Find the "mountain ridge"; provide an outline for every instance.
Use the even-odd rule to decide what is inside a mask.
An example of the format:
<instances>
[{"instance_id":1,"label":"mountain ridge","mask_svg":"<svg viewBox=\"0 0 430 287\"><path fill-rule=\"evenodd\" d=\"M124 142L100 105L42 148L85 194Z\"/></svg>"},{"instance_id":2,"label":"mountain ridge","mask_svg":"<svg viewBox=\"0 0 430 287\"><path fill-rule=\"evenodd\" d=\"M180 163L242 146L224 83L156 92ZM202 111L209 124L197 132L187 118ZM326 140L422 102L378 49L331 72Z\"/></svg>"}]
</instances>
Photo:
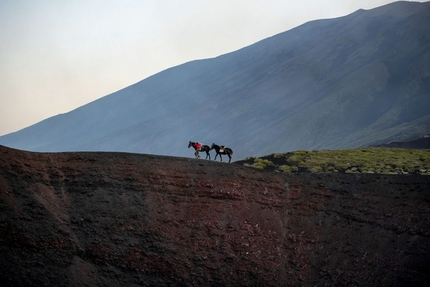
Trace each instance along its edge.
<instances>
[{"instance_id":1,"label":"mountain ridge","mask_svg":"<svg viewBox=\"0 0 430 287\"><path fill-rule=\"evenodd\" d=\"M429 97L430 77L430 8L430 3L397 2L370 10L359 10L349 15L333 19L312 21L233 52L213 58L193 61L168 69L132 85L65 114L53 117L18 132L0 137L1 144L22 149L40 151L67 151L92 150L123 151L184 156L192 155L185 147L189 140L231 146L237 158L302 149L323 149L352 148L420 137L430 131Z\"/></svg>"}]
</instances>

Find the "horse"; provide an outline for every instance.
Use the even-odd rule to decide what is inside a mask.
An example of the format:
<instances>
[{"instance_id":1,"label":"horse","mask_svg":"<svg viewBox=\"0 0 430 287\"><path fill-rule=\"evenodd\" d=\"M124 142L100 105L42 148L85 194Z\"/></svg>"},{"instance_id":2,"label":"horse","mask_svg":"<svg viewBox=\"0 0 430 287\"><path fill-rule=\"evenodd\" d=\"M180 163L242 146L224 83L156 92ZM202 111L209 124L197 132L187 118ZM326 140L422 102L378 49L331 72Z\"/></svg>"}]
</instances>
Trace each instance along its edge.
<instances>
[{"instance_id":1,"label":"horse","mask_svg":"<svg viewBox=\"0 0 430 287\"><path fill-rule=\"evenodd\" d=\"M215 158L219 155L222 162L222 158L221 155L227 155L229 158L229 164L231 160L231 155L233 154L233 150L227 147L223 146L219 146L213 143L211 147L211 149L215 149L216 151L216 155L214 159L215 160L217 159Z\"/></svg>"},{"instance_id":2,"label":"horse","mask_svg":"<svg viewBox=\"0 0 430 287\"><path fill-rule=\"evenodd\" d=\"M208 152L212 149L209 146L202 144L198 142L193 142L189 141L189 143L188 148L193 147L195 150L195 155L197 159L200 158L199 153L199 152L204 151L205 151L207 155L205 159L207 159L209 156L209 160L211 159L210 157L210 153Z\"/></svg>"}]
</instances>

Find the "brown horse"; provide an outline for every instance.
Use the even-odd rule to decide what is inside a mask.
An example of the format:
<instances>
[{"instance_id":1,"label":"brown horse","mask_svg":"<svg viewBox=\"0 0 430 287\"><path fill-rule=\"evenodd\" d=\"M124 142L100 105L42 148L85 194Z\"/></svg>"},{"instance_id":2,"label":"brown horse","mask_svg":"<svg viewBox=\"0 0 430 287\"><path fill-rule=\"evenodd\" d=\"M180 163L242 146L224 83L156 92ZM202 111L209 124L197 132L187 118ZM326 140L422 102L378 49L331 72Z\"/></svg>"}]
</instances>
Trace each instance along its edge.
<instances>
[{"instance_id":1,"label":"brown horse","mask_svg":"<svg viewBox=\"0 0 430 287\"><path fill-rule=\"evenodd\" d=\"M229 158L229 164L231 160L231 156L233 153L232 149L229 148L224 146L219 146L213 143L211 147L211 149L215 149L216 151L216 155L214 159L215 160L217 159L215 158L219 155L222 162L222 158L221 155L227 155Z\"/></svg>"},{"instance_id":2,"label":"brown horse","mask_svg":"<svg viewBox=\"0 0 430 287\"><path fill-rule=\"evenodd\" d=\"M189 143L188 148L193 147L195 150L195 154L196 158L200 158L199 153L201 151L205 151L207 155L205 159L209 158L210 161L210 155L209 151L212 149L209 146L202 144L198 142L193 142L189 141Z\"/></svg>"}]
</instances>

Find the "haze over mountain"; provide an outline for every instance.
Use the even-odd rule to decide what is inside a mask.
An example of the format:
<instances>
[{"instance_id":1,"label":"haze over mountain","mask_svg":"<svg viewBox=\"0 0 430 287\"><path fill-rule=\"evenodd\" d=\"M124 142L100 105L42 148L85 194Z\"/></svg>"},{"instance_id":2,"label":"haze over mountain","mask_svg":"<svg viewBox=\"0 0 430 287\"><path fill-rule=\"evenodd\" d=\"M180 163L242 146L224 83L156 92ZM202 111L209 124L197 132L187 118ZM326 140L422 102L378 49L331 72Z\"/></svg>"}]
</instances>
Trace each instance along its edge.
<instances>
[{"instance_id":1,"label":"haze over mountain","mask_svg":"<svg viewBox=\"0 0 430 287\"><path fill-rule=\"evenodd\" d=\"M0 144L15 148L36 151L120 151L192 157L194 153L186 148L189 140L226 145L234 150L233 160L272 153L303 149L326 149L351 148L417 138L430 132L430 3L395 2L372 10L360 10L341 18L313 21L231 53L216 58L194 61L168 69L121 90L65 114L58 115L16 132L0 137Z\"/></svg>"}]
</instances>

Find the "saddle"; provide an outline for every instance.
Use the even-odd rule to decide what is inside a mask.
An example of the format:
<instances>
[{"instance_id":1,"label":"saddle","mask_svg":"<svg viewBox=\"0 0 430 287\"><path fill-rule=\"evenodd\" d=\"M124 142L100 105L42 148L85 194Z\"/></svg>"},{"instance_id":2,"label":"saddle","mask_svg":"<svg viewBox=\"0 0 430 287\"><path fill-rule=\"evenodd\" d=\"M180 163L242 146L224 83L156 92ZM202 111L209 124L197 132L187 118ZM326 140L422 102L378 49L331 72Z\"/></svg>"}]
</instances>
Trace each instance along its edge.
<instances>
[{"instance_id":1,"label":"saddle","mask_svg":"<svg viewBox=\"0 0 430 287\"><path fill-rule=\"evenodd\" d=\"M197 151L198 149L198 152L201 148L202 144L197 142L196 142L194 146Z\"/></svg>"},{"instance_id":2,"label":"saddle","mask_svg":"<svg viewBox=\"0 0 430 287\"><path fill-rule=\"evenodd\" d=\"M225 151L225 146L220 146L219 152L222 153Z\"/></svg>"}]
</instances>

